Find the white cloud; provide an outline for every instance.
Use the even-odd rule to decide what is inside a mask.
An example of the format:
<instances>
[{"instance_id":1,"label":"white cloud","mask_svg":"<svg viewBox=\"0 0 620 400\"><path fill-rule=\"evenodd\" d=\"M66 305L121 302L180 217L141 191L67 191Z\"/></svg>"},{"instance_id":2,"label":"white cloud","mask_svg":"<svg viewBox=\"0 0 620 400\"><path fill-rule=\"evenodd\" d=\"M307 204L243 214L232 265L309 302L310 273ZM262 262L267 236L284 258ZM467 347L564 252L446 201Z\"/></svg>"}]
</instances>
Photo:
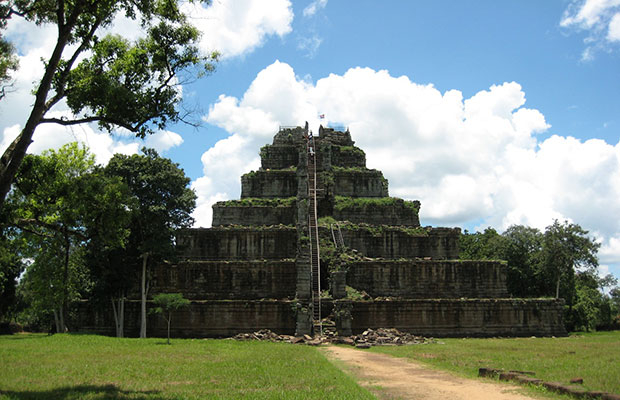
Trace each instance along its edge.
<instances>
[{"instance_id":1,"label":"white cloud","mask_svg":"<svg viewBox=\"0 0 620 400\"><path fill-rule=\"evenodd\" d=\"M203 35L201 45L202 49L208 52L216 50L220 52L223 58L239 56L252 51L263 44L267 37L274 35L282 37L292 31L291 23L294 17L290 0L217 0L205 8L199 3L184 3L183 10L190 18L191 22L202 31Z\"/></svg>"},{"instance_id":2,"label":"white cloud","mask_svg":"<svg viewBox=\"0 0 620 400\"><path fill-rule=\"evenodd\" d=\"M616 41L620 41L620 12L617 12L612 18L609 24L607 36L607 40L611 41L612 42Z\"/></svg>"},{"instance_id":3,"label":"white cloud","mask_svg":"<svg viewBox=\"0 0 620 400\"><path fill-rule=\"evenodd\" d=\"M279 125L302 125L307 119L315 133L319 125L318 113L326 113L325 123L341 123L349 127L356 144L366 152L369 167L382 170L390 182L390 194L422 202L421 220L424 225L462 225L475 222L502 230L513 224L525 224L543 229L555 219L571 220L596 233L602 243L601 260L611 264L620 261L620 220L609 216L620 215L620 144L612 145L596 139L583 141L570 137L553 136L541 141L537 135L549 128L541 111L525 108L526 98L520 84L512 82L495 85L466 99L456 90L441 92L431 85L417 84L405 76L393 77L386 71L377 71L367 68L352 68L343 75L331 74L313 84L298 77L289 65L277 61L259 73L241 99L223 95L210 108L206 121L230 132L231 136L219 142L204 154L202 160L207 184L198 186L201 210L207 210L214 198L239 198L240 174L259 167L258 152L260 147L270 142ZM202 218L200 224L207 227L211 222Z\"/></svg>"},{"instance_id":4,"label":"white cloud","mask_svg":"<svg viewBox=\"0 0 620 400\"><path fill-rule=\"evenodd\" d=\"M317 35L315 34L309 37L302 37L298 39L297 49L307 52L306 53L306 57L313 58L316 54L323 40Z\"/></svg>"},{"instance_id":5,"label":"white cloud","mask_svg":"<svg viewBox=\"0 0 620 400\"><path fill-rule=\"evenodd\" d=\"M303 11L303 16L305 17L309 17L315 15L318 10L325 8L328 2L328 0L313 0Z\"/></svg>"},{"instance_id":6,"label":"white cloud","mask_svg":"<svg viewBox=\"0 0 620 400\"><path fill-rule=\"evenodd\" d=\"M575 29L587 32L587 36L584 41L587 45L582 54L582 61L591 61L594 57L594 53L599 49L606 48L609 44L620 40L620 0L573 0L565 11L559 25L565 28Z\"/></svg>"},{"instance_id":7,"label":"white cloud","mask_svg":"<svg viewBox=\"0 0 620 400\"><path fill-rule=\"evenodd\" d=\"M178 134L174 132L168 131L159 131L154 134L147 136L144 142L145 146L151 148L155 149L158 153L162 153L168 150L173 147L180 146L183 142L183 138Z\"/></svg>"}]
</instances>

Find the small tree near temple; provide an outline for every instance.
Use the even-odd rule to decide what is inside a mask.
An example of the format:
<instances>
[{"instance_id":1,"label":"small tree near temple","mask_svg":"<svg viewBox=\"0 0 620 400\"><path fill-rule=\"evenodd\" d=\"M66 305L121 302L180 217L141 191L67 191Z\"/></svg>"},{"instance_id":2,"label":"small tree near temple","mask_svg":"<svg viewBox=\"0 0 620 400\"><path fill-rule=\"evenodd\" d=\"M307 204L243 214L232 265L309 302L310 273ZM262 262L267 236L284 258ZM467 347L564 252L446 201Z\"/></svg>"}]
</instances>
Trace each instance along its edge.
<instances>
[{"instance_id":1,"label":"small tree near temple","mask_svg":"<svg viewBox=\"0 0 620 400\"><path fill-rule=\"evenodd\" d=\"M189 300L184 298L181 293L162 293L155 296L154 295L153 302L158 306L151 311L154 313L162 314L167 323L167 344L170 344L170 329L172 312L188 306L190 302Z\"/></svg>"}]
</instances>

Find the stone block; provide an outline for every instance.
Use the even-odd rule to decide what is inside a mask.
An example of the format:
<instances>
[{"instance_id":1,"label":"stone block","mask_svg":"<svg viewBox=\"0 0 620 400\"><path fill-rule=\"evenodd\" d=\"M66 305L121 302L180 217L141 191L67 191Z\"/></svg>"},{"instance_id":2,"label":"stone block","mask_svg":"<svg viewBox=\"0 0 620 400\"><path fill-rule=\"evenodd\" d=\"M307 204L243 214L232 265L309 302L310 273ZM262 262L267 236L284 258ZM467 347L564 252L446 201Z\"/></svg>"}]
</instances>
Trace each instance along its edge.
<instances>
[{"instance_id":1,"label":"stone block","mask_svg":"<svg viewBox=\"0 0 620 400\"><path fill-rule=\"evenodd\" d=\"M496 298L508 297L506 286L507 267L504 263L493 261L423 260L376 260L355 262L349 266L346 280L348 285L358 290L367 292L371 297L384 296L406 298Z\"/></svg>"},{"instance_id":2,"label":"stone block","mask_svg":"<svg viewBox=\"0 0 620 400\"><path fill-rule=\"evenodd\" d=\"M255 171L245 174L241 178L241 198L259 197L272 198L284 198L297 196L297 187L298 179L295 169L289 170L263 170Z\"/></svg>"},{"instance_id":3,"label":"stone block","mask_svg":"<svg viewBox=\"0 0 620 400\"><path fill-rule=\"evenodd\" d=\"M390 227L379 227L375 229L361 226L357 228L342 224L341 229L345 245L350 248L354 249L366 257L391 259L408 258L458 259L459 249L458 245L460 229L456 228L431 228L420 234L410 233L406 230Z\"/></svg>"},{"instance_id":4,"label":"stone block","mask_svg":"<svg viewBox=\"0 0 620 400\"><path fill-rule=\"evenodd\" d=\"M391 327L418 335L437 337L487 337L504 336L508 337L519 336L565 336L566 332L563 324L562 315L563 300L550 299L428 299L408 300L352 302L352 329L354 334L360 333L368 328Z\"/></svg>"},{"instance_id":5,"label":"stone block","mask_svg":"<svg viewBox=\"0 0 620 400\"><path fill-rule=\"evenodd\" d=\"M290 260L250 261L188 261L175 264L160 264L154 268L152 290L157 293L181 293L184 297L192 300L207 299L257 299L261 298L278 299L295 298L297 275L295 260Z\"/></svg>"},{"instance_id":6,"label":"stone block","mask_svg":"<svg viewBox=\"0 0 620 400\"><path fill-rule=\"evenodd\" d=\"M376 170L362 169L335 169L333 172L333 194L337 196L358 197L388 197L388 184L382 173Z\"/></svg>"},{"instance_id":7,"label":"stone block","mask_svg":"<svg viewBox=\"0 0 620 400\"><path fill-rule=\"evenodd\" d=\"M349 198L339 196L335 198L333 210L333 218L340 221L348 221L354 223L365 223L373 225L391 225L416 227L420 226L419 218L418 214L420 206L420 201L406 201L396 198Z\"/></svg>"},{"instance_id":8,"label":"stone block","mask_svg":"<svg viewBox=\"0 0 620 400\"><path fill-rule=\"evenodd\" d=\"M216 227L230 225L255 226L284 225L295 225L297 214L296 201L287 201L281 204L278 203L278 199L274 199L271 206L268 200L259 205L247 204L244 200L234 201L218 202L212 206L213 210L213 219L212 226Z\"/></svg>"},{"instance_id":9,"label":"stone block","mask_svg":"<svg viewBox=\"0 0 620 400\"><path fill-rule=\"evenodd\" d=\"M177 235L177 245L180 251L179 255L182 259L201 260L247 260L270 259L295 259L297 252L297 232L294 227L279 226L261 228L249 227L188 229L180 231Z\"/></svg>"},{"instance_id":10,"label":"stone block","mask_svg":"<svg viewBox=\"0 0 620 400\"><path fill-rule=\"evenodd\" d=\"M263 170L274 169L287 169L293 167L297 167L299 162L299 154L300 150L303 150L303 146L297 145L265 145L261 150L261 166Z\"/></svg>"},{"instance_id":11,"label":"stone block","mask_svg":"<svg viewBox=\"0 0 620 400\"><path fill-rule=\"evenodd\" d=\"M290 335L294 334L296 321L293 302L289 301L255 300L205 300L201 301L192 301L188 307L174 313L171 328L171 337L187 338L196 337L228 337L241 333L252 332L263 329L268 329L276 333ZM114 325L111 307L99 310L84 304L78 313L80 320L78 324L81 332L94 332L113 335L114 331ZM125 310L126 336L136 338L139 334L139 317L140 301L126 301ZM147 336L152 337L165 337L167 333L167 323L160 315L148 314L147 325ZM147 309L155 306L149 301Z\"/></svg>"}]
</instances>

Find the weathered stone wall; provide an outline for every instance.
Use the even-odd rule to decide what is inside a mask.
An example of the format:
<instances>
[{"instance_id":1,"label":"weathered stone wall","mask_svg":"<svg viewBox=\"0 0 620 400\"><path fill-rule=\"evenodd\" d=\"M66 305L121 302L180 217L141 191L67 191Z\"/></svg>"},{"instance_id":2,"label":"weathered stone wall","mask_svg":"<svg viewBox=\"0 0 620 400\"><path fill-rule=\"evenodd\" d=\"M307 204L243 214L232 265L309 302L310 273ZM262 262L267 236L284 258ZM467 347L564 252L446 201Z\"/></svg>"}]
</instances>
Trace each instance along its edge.
<instances>
[{"instance_id":1,"label":"weathered stone wall","mask_svg":"<svg viewBox=\"0 0 620 400\"><path fill-rule=\"evenodd\" d=\"M342 146L332 145L331 148L331 164L338 167L351 168L366 168L366 157L364 151L356 147L352 146Z\"/></svg>"},{"instance_id":2,"label":"weathered stone wall","mask_svg":"<svg viewBox=\"0 0 620 400\"><path fill-rule=\"evenodd\" d=\"M203 299L254 299L265 298L272 299L295 298L297 279L296 264L294 260L272 261L190 261L177 264L160 264L153 270L154 284L152 288L154 293L180 293L185 297L192 300Z\"/></svg>"},{"instance_id":3,"label":"weathered stone wall","mask_svg":"<svg viewBox=\"0 0 620 400\"><path fill-rule=\"evenodd\" d=\"M346 279L347 285L359 290L363 290L373 297L384 296L416 299L421 298L496 298L508 297L506 286L507 266L501 262L487 261L454 261L416 260L396 261L378 260L358 262L349 267Z\"/></svg>"},{"instance_id":4,"label":"weathered stone wall","mask_svg":"<svg viewBox=\"0 0 620 400\"><path fill-rule=\"evenodd\" d=\"M393 225L417 227L420 226L418 213L415 209L406 206L402 199L395 199L394 204L357 208L350 207L341 208L335 207L333 211L333 218L340 221L349 221L355 223L365 223L373 225ZM419 209L419 202L417 202L418 206Z\"/></svg>"},{"instance_id":5,"label":"weathered stone wall","mask_svg":"<svg viewBox=\"0 0 620 400\"><path fill-rule=\"evenodd\" d=\"M204 337L223 337L232 336L238 333L250 332L262 329L269 329L280 334L294 334L296 321L293 301L282 300L277 301L265 300L205 300L203 301L192 301L189 307L178 311L174 313L171 328L171 336L187 338ZM111 307L99 311L84 303L78 312L78 320L76 324L81 332L90 332L110 335L114 335L114 322ZM125 334L129 337L139 337L139 318L140 301L127 301L125 307ZM147 325L147 336L152 337L165 337L167 333L167 327L164 318L158 315L148 314ZM154 306L149 301L147 310Z\"/></svg>"},{"instance_id":6,"label":"weathered stone wall","mask_svg":"<svg viewBox=\"0 0 620 400\"><path fill-rule=\"evenodd\" d=\"M341 132L343 131L337 131L332 128L326 128L321 126L319 129L319 138L322 139L328 140L332 143L336 145L345 146L353 146L355 142L352 139L349 131Z\"/></svg>"},{"instance_id":7,"label":"weathered stone wall","mask_svg":"<svg viewBox=\"0 0 620 400\"><path fill-rule=\"evenodd\" d=\"M297 212L296 205L290 206L234 206L228 205L224 206L217 203L213 205L213 219L212 226L237 225L250 226L287 225L295 225Z\"/></svg>"},{"instance_id":8,"label":"weathered stone wall","mask_svg":"<svg viewBox=\"0 0 620 400\"><path fill-rule=\"evenodd\" d=\"M180 231L177 236L177 245L182 259L204 260L247 260L270 259L292 259L296 258L297 232L294 227L278 226L277 227L255 228L248 227L197 229L191 229Z\"/></svg>"},{"instance_id":9,"label":"weathered stone wall","mask_svg":"<svg viewBox=\"0 0 620 400\"><path fill-rule=\"evenodd\" d=\"M260 170L244 174L241 178L241 198L258 197L274 198L277 197L292 197L297 195L297 175L295 170Z\"/></svg>"},{"instance_id":10,"label":"weathered stone wall","mask_svg":"<svg viewBox=\"0 0 620 400\"><path fill-rule=\"evenodd\" d=\"M349 229L343 225L342 233L345 245L360 252L366 257L393 259L404 258L423 258L428 257L439 260L448 259L458 259L459 248L458 244L459 240L460 228L434 228L429 230L427 236L417 236L395 228L384 227L376 233L366 229Z\"/></svg>"},{"instance_id":11,"label":"weathered stone wall","mask_svg":"<svg viewBox=\"0 0 620 400\"><path fill-rule=\"evenodd\" d=\"M380 171L374 170L335 170L333 173L334 178L333 193L338 196L357 197L388 197L388 187L387 182Z\"/></svg>"},{"instance_id":12,"label":"weathered stone wall","mask_svg":"<svg viewBox=\"0 0 620 400\"><path fill-rule=\"evenodd\" d=\"M284 127L279 130L279 132L274 136L273 145L304 145L306 140L304 136L304 128L300 127Z\"/></svg>"},{"instance_id":13,"label":"weathered stone wall","mask_svg":"<svg viewBox=\"0 0 620 400\"><path fill-rule=\"evenodd\" d=\"M297 166L299 161L299 155L300 147L295 145L266 145L261 150L261 165L263 169L284 169Z\"/></svg>"},{"instance_id":14,"label":"weathered stone wall","mask_svg":"<svg viewBox=\"0 0 620 400\"><path fill-rule=\"evenodd\" d=\"M566 332L562 320L563 301L530 299L448 299L432 300L377 301L371 302L352 302L352 329L354 334L362 332L368 328L391 327L404 331L426 336L445 337L471 336L476 337L507 336L565 336Z\"/></svg>"}]
</instances>

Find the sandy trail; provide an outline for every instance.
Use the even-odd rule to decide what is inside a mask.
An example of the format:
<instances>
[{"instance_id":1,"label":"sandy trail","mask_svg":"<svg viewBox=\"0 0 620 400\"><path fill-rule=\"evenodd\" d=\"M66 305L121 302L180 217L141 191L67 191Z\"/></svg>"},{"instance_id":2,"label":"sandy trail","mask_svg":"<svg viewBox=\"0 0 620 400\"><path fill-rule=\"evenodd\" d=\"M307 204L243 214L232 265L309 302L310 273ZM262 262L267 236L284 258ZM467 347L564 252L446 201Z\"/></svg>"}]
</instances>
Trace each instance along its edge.
<instances>
[{"instance_id":1,"label":"sandy trail","mask_svg":"<svg viewBox=\"0 0 620 400\"><path fill-rule=\"evenodd\" d=\"M330 345L322 348L329 359L341 361L347 370L355 376L360 384L372 391L381 399L450 400L470 399L515 400L534 400L534 398L517 393L519 386L514 386L459 377L446 372L433 370L412 361L381 354L358 350L348 347L343 347ZM378 386L380 390L372 390Z\"/></svg>"}]
</instances>

